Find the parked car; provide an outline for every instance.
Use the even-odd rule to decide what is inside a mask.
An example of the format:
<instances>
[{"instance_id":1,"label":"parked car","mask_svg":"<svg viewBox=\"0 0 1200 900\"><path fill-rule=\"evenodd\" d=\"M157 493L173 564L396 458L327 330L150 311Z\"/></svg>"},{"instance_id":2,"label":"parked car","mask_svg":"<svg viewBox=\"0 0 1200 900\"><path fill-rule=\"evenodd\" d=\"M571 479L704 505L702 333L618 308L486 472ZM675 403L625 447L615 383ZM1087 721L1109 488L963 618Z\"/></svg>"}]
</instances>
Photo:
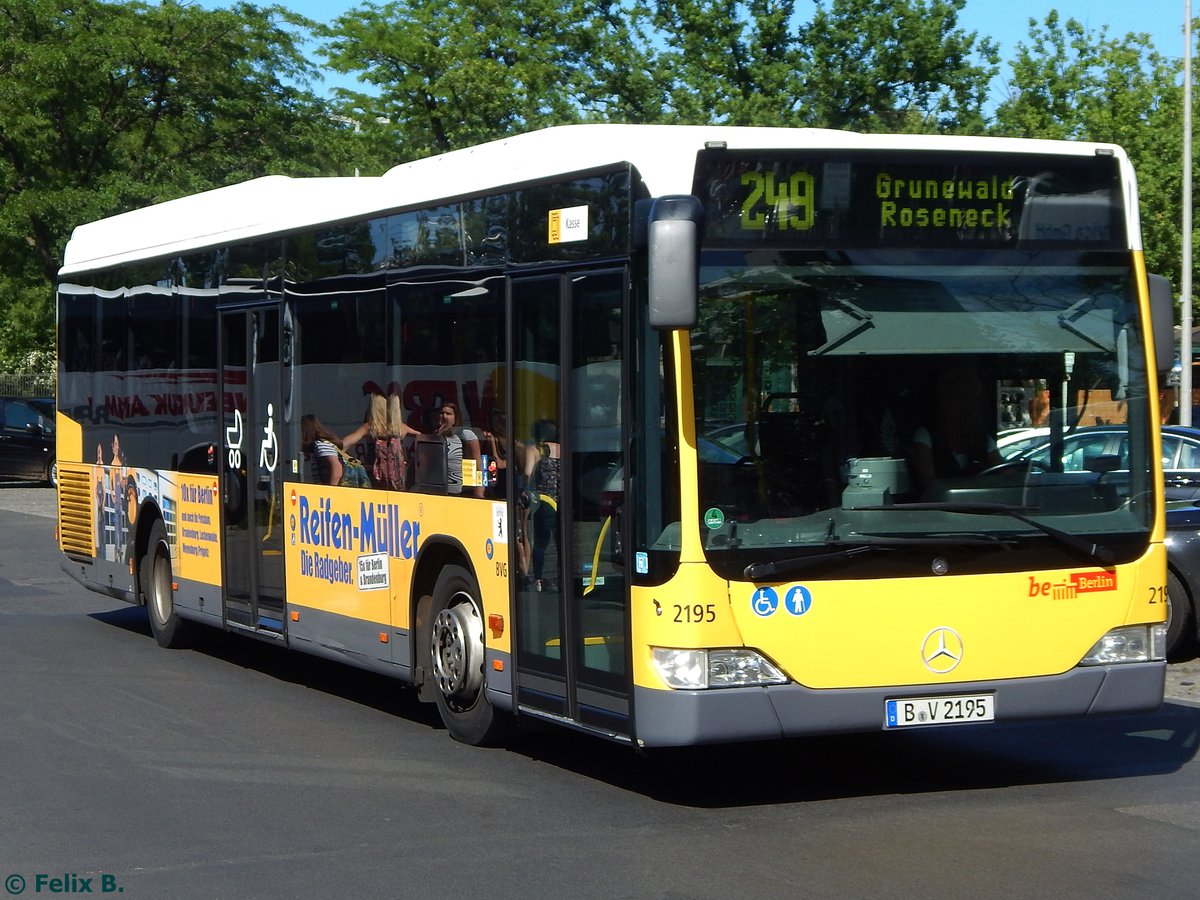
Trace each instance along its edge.
<instances>
[{"instance_id":1,"label":"parked car","mask_svg":"<svg viewBox=\"0 0 1200 900\"><path fill-rule=\"evenodd\" d=\"M43 481L57 487L57 473L54 426L55 418L55 400L46 398L28 398L0 397L0 480L16 479Z\"/></svg>"},{"instance_id":2,"label":"parked car","mask_svg":"<svg viewBox=\"0 0 1200 900\"><path fill-rule=\"evenodd\" d=\"M1200 640L1200 544L1200 505L1190 502L1168 503L1166 510L1168 566L1167 582L1168 604L1167 655L1172 659L1191 655Z\"/></svg>"},{"instance_id":3,"label":"parked car","mask_svg":"<svg viewBox=\"0 0 1200 900\"><path fill-rule=\"evenodd\" d=\"M1050 432L1049 427L1030 427L1008 430L997 435L996 443L998 451L1003 458L1010 459L1034 447L1046 442Z\"/></svg>"},{"instance_id":4,"label":"parked car","mask_svg":"<svg viewBox=\"0 0 1200 900\"><path fill-rule=\"evenodd\" d=\"M744 456L727 444L703 436L699 438L697 447L699 460L702 462L729 465L733 465L739 462Z\"/></svg>"},{"instance_id":5,"label":"parked car","mask_svg":"<svg viewBox=\"0 0 1200 900\"><path fill-rule=\"evenodd\" d=\"M736 455L738 459L749 455L745 423L738 423L719 427L708 432L704 437L711 441L723 446Z\"/></svg>"},{"instance_id":6,"label":"parked car","mask_svg":"<svg viewBox=\"0 0 1200 900\"><path fill-rule=\"evenodd\" d=\"M1200 429L1181 426L1162 426L1162 459L1166 497L1170 500L1189 500L1200 499ZM1127 429L1122 426L1091 426L1078 429L1064 436L1061 458L1063 471L1072 472L1087 471L1100 456L1114 458L1118 461L1111 467L1116 470L1127 470L1129 457ZM1016 460L1027 459L1044 467L1049 467L1050 444L1048 437L1042 437L1035 445L1011 454L1005 453L1007 458Z\"/></svg>"}]
</instances>

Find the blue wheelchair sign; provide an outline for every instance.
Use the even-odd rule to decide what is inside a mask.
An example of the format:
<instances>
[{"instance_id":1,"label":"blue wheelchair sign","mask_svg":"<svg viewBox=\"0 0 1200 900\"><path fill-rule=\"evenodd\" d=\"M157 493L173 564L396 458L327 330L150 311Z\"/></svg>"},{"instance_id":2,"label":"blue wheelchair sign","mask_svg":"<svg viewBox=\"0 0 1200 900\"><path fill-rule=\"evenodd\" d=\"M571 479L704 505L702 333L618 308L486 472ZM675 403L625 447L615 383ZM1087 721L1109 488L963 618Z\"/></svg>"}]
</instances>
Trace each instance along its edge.
<instances>
[{"instance_id":1,"label":"blue wheelchair sign","mask_svg":"<svg viewBox=\"0 0 1200 900\"><path fill-rule=\"evenodd\" d=\"M751 605L754 612L761 617L767 617L775 613L779 605L779 598L777 592L769 587L760 587L753 593L751 600Z\"/></svg>"}]
</instances>

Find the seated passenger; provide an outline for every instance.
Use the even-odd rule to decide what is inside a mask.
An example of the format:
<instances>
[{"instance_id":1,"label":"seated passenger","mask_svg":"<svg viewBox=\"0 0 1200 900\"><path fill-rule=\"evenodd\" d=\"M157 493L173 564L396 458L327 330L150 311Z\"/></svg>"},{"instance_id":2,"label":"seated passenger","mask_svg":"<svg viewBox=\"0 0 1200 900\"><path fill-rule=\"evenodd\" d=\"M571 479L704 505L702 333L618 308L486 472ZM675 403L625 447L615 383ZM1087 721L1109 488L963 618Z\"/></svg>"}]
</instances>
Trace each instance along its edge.
<instances>
[{"instance_id":1,"label":"seated passenger","mask_svg":"<svg viewBox=\"0 0 1200 900\"><path fill-rule=\"evenodd\" d=\"M969 369L954 368L943 371L937 378L935 408L930 425L918 427L912 437L913 468L922 500L933 498L935 479L975 475L1004 461L997 449L994 434L984 425L986 410L982 389L977 375Z\"/></svg>"}]
</instances>

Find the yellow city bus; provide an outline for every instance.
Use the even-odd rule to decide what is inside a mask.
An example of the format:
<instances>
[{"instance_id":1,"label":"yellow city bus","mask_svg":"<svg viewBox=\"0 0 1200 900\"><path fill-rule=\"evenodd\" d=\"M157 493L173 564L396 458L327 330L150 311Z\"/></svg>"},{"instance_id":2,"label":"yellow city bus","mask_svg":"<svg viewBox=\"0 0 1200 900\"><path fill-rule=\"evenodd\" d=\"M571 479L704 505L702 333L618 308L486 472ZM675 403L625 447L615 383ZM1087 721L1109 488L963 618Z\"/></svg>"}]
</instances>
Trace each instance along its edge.
<instances>
[{"instance_id":1,"label":"yellow city bus","mask_svg":"<svg viewBox=\"0 0 1200 900\"><path fill-rule=\"evenodd\" d=\"M1170 360L1170 300L1144 272L1134 174L1121 148L1097 144L735 127L590 125L548 129L402 165L377 178L260 178L77 227L58 280L60 542L66 570L87 587L148 608L151 631L163 647L182 646L205 624L394 676L436 704L451 736L466 743L494 743L518 719L544 719L642 748L1154 710L1163 700L1166 588L1156 359ZM1128 430L1122 452L1067 464L1062 441L1102 420ZM998 457L999 430L1039 426L1051 444L1045 461Z\"/></svg>"}]
</instances>

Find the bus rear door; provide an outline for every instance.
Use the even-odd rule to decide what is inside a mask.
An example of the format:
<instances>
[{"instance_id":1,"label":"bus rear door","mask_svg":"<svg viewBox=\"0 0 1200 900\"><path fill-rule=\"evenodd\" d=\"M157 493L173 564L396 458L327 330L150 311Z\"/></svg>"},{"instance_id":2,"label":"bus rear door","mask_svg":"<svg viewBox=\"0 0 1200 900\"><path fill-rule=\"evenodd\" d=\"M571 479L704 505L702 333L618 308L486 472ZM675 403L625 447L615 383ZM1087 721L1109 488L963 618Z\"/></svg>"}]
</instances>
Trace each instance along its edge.
<instances>
[{"instance_id":1,"label":"bus rear door","mask_svg":"<svg viewBox=\"0 0 1200 900\"><path fill-rule=\"evenodd\" d=\"M227 625L272 635L284 634L282 479L280 443L283 421L281 401L279 306L274 303L220 310L221 395L224 404L221 472L223 495L223 575L224 617Z\"/></svg>"}]
</instances>

